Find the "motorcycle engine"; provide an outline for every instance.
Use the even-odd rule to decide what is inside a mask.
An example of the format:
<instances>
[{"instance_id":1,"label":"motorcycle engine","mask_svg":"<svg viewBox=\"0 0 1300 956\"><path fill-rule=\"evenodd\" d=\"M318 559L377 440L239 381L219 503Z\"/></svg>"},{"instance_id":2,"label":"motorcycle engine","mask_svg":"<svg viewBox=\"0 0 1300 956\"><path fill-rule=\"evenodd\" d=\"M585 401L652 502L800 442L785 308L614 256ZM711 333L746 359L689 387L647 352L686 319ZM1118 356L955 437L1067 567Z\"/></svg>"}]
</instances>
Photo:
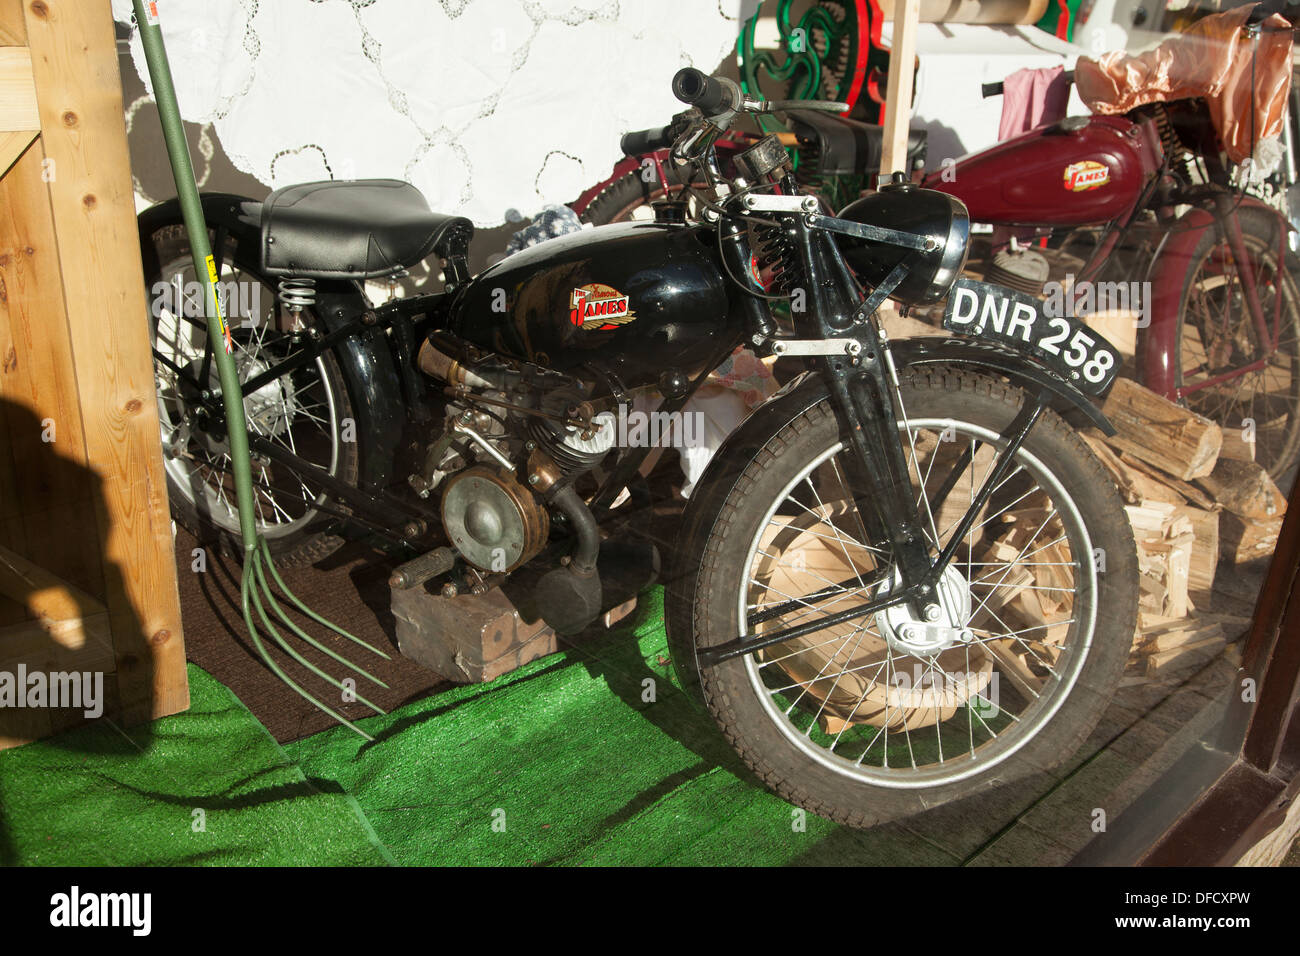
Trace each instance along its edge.
<instances>
[{"instance_id":1,"label":"motorcycle engine","mask_svg":"<svg viewBox=\"0 0 1300 956\"><path fill-rule=\"evenodd\" d=\"M537 555L548 542L551 520L547 501L554 492L600 464L616 442L616 421L613 413L593 406L588 388L578 381L541 368L497 360L457 349L457 359L450 358L454 345L430 342L422 348L419 363L423 371L446 383L449 397L441 436L429 446L423 471L408 480L421 497L441 489L441 519L451 543L467 563L484 572L511 572Z\"/></svg>"}]
</instances>

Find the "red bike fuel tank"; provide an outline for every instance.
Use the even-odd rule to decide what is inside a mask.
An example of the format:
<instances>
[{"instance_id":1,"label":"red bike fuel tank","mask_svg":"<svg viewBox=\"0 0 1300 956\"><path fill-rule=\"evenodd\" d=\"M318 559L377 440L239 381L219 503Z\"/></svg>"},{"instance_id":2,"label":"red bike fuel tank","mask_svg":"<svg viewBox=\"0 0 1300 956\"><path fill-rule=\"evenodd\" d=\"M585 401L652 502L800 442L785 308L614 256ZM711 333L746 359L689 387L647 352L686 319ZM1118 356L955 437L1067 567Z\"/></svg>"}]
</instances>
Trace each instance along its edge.
<instances>
[{"instance_id":1,"label":"red bike fuel tank","mask_svg":"<svg viewBox=\"0 0 1300 956\"><path fill-rule=\"evenodd\" d=\"M962 158L928 175L922 185L954 196L966 203L972 222L1005 225L1046 226L1073 226L1106 223L1131 211L1160 162L1159 147L1149 139L1146 129L1121 116L1072 117L1051 126L1041 127Z\"/></svg>"},{"instance_id":2,"label":"red bike fuel tank","mask_svg":"<svg viewBox=\"0 0 1300 956\"><path fill-rule=\"evenodd\" d=\"M665 371L676 370L691 376L710 368L720 347L738 339L742 321L729 300L729 286L720 264L714 227L644 222L606 225L551 239L510 256L476 276L455 295L449 318L449 330L480 347L570 374L591 363L610 369L628 387L654 383Z\"/></svg>"}]
</instances>

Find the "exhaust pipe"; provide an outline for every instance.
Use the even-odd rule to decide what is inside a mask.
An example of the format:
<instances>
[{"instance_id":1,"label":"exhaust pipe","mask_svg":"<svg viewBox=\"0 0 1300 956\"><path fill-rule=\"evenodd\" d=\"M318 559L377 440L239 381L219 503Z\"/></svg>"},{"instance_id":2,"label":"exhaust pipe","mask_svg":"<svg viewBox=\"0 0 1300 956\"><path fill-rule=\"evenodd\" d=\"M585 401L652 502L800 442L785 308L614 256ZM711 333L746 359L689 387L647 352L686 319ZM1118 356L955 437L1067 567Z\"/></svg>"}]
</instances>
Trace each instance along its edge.
<instances>
[{"instance_id":1,"label":"exhaust pipe","mask_svg":"<svg viewBox=\"0 0 1300 956\"><path fill-rule=\"evenodd\" d=\"M499 388L498 384L492 382L461 364L436 348L426 339L420 349L417 358L417 364L422 371L431 376L452 385L458 385L478 389Z\"/></svg>"},{"instance_id":2,"label":"exhaust pipe","mask_svg":"<svg viewBox=\"0 0 1300 956\"><path fill-rule=\"evenodd\" d=\"M538 580L534 590L534 600L543 620L559 634L565 636L580 632L598 618L602 610L602 589L597 564L600 548L600 538L597 524L590 510L570 484L566 485L552 496L551 502L566 518L576 537L576 545L566 565L549 571Z\"/></svg>"}]
</instances>

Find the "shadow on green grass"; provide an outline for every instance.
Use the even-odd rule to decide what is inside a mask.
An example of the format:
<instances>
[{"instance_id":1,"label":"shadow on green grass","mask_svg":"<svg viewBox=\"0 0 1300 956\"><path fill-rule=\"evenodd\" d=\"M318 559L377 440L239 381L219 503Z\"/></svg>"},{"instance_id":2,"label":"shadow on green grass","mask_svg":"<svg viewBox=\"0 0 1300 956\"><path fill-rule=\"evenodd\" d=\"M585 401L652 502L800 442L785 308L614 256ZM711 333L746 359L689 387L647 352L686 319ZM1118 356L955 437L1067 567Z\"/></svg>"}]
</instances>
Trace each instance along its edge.
<instances>
[{"instance_id":1,"label":"shadow on green grass","mask_svg":"<svg viewBox=\"0 0 1300 956\"><path fill-rule=\"evenodd\" d=\"M76 605L81 634L37 618L35 595L50 588L45 573L35 578L21 567L9 568L5 578L12 583L2 598L5 640L0 643L0 681L8 682L8 690L0 695L0 740L44 740L44 745L87 756L97 753L132 754L150 746L154 693L153 656L150 637L135 609L127 601L114 602L109 631L108 594L125 594L124 572L104 550L86 546L89 541L103 543L105 531L77 536L68 534L80 519L92 523L107 512L101 476L59 451L57 423L39 419L28 406L0 399L0 430L6 431L16 468L5 484L13 490L25 511L4 524L3 545L38 568L68 582L60 591ZM0 864L16 864L19 854L0 798ZM47 502L47 511L27 511L36 502ZM85 724L86 729L63 732Z\"/></svg>"}]
</instances>

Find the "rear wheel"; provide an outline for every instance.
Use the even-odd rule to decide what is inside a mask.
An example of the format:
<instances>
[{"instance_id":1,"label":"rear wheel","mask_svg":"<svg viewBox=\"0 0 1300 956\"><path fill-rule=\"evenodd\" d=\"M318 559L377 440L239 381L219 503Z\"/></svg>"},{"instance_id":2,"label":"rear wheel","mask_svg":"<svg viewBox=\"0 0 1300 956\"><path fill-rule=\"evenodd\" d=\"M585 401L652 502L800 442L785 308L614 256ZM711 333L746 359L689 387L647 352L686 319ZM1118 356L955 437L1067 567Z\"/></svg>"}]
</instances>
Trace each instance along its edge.
<instances>
[{"instance_id":1,"label":"rear wheel","mask_svg":"<svg viewBox=\"0 0 1300 956\"><path fill-rule=\"evenodd\" d=\"M155 233L151 259L160 265L147 279L151 304L151 330L164 464L173 519L201 540L215 539L234 554L241 550L239 519L228 443L218 429L208 427L201 391L220 392L215 363L205 358L207 343L206 323L183 226L167 226ZM243 400L249 431L354 485L358 478L358 440L352 403L335 356L327 351L313 363L275 379ZM254 450L251 456L256 523L281 567L316 562L336 550L345 540L333 531L339 520L323 509L336 507L289 469ZM235 364L241 381L247 381L290 355L297 347L291 337L277 328L276 285L244 264L233 262L228 249L218 278L223 287L240 295L240 305L227 307ZM308 328L317 320L308 309L301 314Z\"/></svg>"},{"instance_id":2,"label":"rear wheel","mask_svg":"<svg viewBox=\"0 0 1300 956\"><path fill-rule=\"evenodd\" d=\"M1120 499L1098 462L1060 418L1048 411L1033 429L1008 476L985 505L941 583L938 620L920 620L902 606L814 632L699 671L699 688L720 729L755 773L790 802L842 823L860 827L912 813L1060 764L1084 742L1115 690L1128 657L1137 606L1136 552ZM887 543L869 535L850 490L851 466L836 415L824 400L776 432L739 472L702 489L686 552L703 555L697 570L676 576L669 593L668 623L675 661L735 638L810 623L888 593L898 582ZM938 371L905 378L901 390L909 420L903 440L931 545L944 545L1005 444L1001 436L1020 406L1021 393L992 379Z\"/></svg>"},{"instance_id":3,"label":"rear wheel","mask_svg":"<svg viewBox=\"0 0 1300 956\"><path fill-rule=\"evenodd\" d=\"M1269 337L1277 336L1276 346L1260 334L1246 307L1239 265L1234 260L1226 240L1218 230L1209 230L1194 249L1181 300L1182 323L1177 358L1177 384L1186 406L1254 444L1255 459L1285 488L1289 488L1300 460L1300 295L1286 260L1279 261L1280 222L1255 208L1238 210L1250 271L1256 286Z\"/></svg>"}]
</instances>

